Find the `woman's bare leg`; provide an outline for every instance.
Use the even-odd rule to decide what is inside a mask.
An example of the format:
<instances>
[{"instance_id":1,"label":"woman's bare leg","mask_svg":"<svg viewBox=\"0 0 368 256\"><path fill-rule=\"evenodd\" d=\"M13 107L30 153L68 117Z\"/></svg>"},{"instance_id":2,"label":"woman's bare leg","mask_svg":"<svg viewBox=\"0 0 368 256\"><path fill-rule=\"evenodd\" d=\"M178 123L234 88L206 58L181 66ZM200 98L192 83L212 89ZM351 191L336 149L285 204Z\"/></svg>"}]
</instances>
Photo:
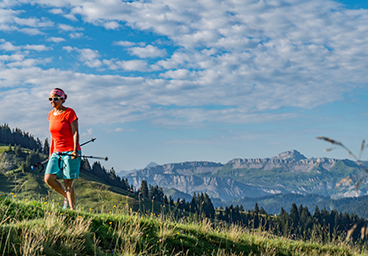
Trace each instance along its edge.
<instances>
[{"instance_id":1,"label":"woman's bare leg","mask_svg":"<svg viewBox=\"0 0 368 256\"><path fill-rule=\"evenodd\" d=\"M64 179L64 183L66 195L69 202L70 209L73 210L75 205L76 198L76 194L75 189L73 184L74 180L72 179Z\"/></svg>"},{"instance_id":2,"label":"woman's bare leg","mask_svg":"<svg viewBox=\"0 0 368 256\"><path fill-rule=\"evenodd\" d=\"M44 180L48 186L54 190L65 198L67 198L67 196L66 192L61 184L57 180L57 175L53 174L45 174L44 179Z\"/></svg>"}]
</instances>

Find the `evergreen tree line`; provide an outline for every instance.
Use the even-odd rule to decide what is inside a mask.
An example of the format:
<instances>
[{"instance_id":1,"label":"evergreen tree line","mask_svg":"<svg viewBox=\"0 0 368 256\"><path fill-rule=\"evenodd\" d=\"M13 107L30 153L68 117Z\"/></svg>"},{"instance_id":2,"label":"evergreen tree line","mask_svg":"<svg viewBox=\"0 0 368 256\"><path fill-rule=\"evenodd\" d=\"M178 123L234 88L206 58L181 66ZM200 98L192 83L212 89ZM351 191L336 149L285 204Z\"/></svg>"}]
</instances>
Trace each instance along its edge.
<instances>
[{"instance_id":1,"label":"evergreen tree line","mask_svg":"<svg viewBox=\"0 0 368 256\"><path fill-rule=\"evenodd\" d=\"M102 166L100 162L94 162L91 167L88 160L86 159L82 159L81 167L81 171L85 171L92 174L100 179L105 183L109 185L114 186L131 192L135 191L133 185L129 185L128 179L120 178L116 173L113 167L109 170L108 170L103 166Z\"/></svg>"},{"instance_id":2,"label":"evergreen tree line","mask_svg":"<svg viewBox=\"0 0 368 256\"><path fill-rule=\"evenodd\" d=\"M216 209L216 219L222 220L231 223L237 223L250 228L260 228L265 231L271 232L278 236L282 236L291 238L309 240L313 239L324 242L330 242L340 237L346 237L348 231L356 224L358 225L351 237L356 240L361 236L360 231L365 224L363 219L354 214L343 213L339 213L335 210L329 211L325 209L320 210L317 205L313 214L311 214L308 208L301 205L298 207L294 202L289 213L282 208L279 215L269 215L262 207L260 210L257 203L253 209L244 212L243 205L227 206L224 210L221 206L220 209Z\"/></svg>"},{"instance_id":3,"label":"evergreen tree line","mask_svg":"<svg viewBox=\"0 0 368 256\"><path fill-rule=\"evenodd\" d=\"M209 218L215 218L215 210L213 205L207 193L203 194L203 193L197 195L196 193L193 194L191 202L187 202L183 199L177 198L176 203L171 195L168 197L165 195L162 188L156 185L154 186L146 184L148 182L142 179L141 186L139 191L143 198L147 198L153 200L159 201L172 207L176 207L181 210L201 216Z\"/></svg>"},{"instance_id":4,"label":"evergreen tree line","mask_svg":"<svg viewBox=\"0 0 368 256\"><path fill-rule=\"evenodd\" d=\"M35 139L33 135L32 135L27 132L23 131L19 128L11 129L8 124L5 123L4 125L0 125L0 143L8 145L19 145L24 148L27 148L31 150L37 150L40 152L44 153L44 146L39 138ZM45 144L49 145L48 144L47 139L46 138ZM48 150L47 153L45 154L48 154Z\"/></svg>"},{"instance_id":5,"label":"evergreen tree line","mask_svg":"<svg viewBox=\"0 0 368 256\"><path fill-rule=\"evenodd\" d=\"M194 192L192 198L190 202L186 202L186 200L184 199L177 198L176 202L175 203L171 195L169 196L167 204L176 207L184 212L195 214L202 217L210 218L214 219L215 217L215 210L210 198L208 194L206 193L202 193L198 194Z\"/></svg>"},{"instance_id":6,"label":"evergreen tree line","mask_svg":"<svg viewBox=\"0 0 368 256\"><path fill-rule=\"evenodd\" d=\"M147 181L143 180L142 180L140 189L137 192L144 198L146 198L168 204L169 204L170 199L172 202L172 198L168 199L164 193L162 188L157 185L153 186L153 185L147 183Z\"/></svg>"}]
</instances>

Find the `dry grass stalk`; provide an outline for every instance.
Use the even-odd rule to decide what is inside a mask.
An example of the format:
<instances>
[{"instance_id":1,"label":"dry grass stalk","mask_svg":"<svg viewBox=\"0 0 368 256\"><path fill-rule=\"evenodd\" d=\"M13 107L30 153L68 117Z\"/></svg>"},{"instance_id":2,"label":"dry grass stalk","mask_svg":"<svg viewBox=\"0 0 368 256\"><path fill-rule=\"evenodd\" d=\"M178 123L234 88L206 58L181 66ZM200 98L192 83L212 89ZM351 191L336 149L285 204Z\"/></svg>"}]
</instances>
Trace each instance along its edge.
<instances>
[{"instance_id":1,"label":"dry grass stalk","mask_svg":"<svg viewBox=\"0 0 368 256\"><path fill-rule=\"evenodd\" d=\"M42 246L42 241L44 238L43 236L39 236L32 234L34 233L28 230L23 230L22 235L23 239L24 238L23 242L23 246L21 248L21 254L25 256L30 256L35 255L39 252L41 252L41 254L43 249Z\"/></svg>"},{"instance_id":2,"label":"dry grass stalk","mask_svg":"<svg viewBox=\"0 0 368 256\"><path fill-rule=\"evenodd\" d=\"M353 179L349 176L345 178L339 181L339 182L336 186L336 188L340 187L344 182L345 184L348 185L352 182L353 182Z\"/></svg>"},{"instance_id":3,"label":"dry grass stalk","mask_svg":"<svg viewBox=\"0 0 368 256\"><path fill-rule=\"evenodd\" d=\"M368 170L360 160L362 153L367 145L365 145L365 140L362 141L361 149L360 151L359 158L354 155L351 150L348 149L345 145L340 142L334 140L323 136L319 136L321 137L316 137L316 139L324 140L332 144L340 146L346 150L350 156L354 158L359 167L363 169L366 173L356 184L355 189L355 191L357 191L362 181L367 177L368 171ZM351 179L351 177L347 177L343 179L338 183L337 187L341 186L341 184L350 179ZM333 149L329 149L329 151L331 150Z\"/></svg>"},{"instance_id":4,"label":"dry grass stalk","mask_svg":"<svg viewBox=\"0 0 368 256\"><path fill-rule=\"evenodd\" d=\"M355 186L355 191L357 192L360 185L367 176L368 172L368 170L366 166L360 161L361 157L364 150L368 145L365 144L365 140L362 141L359 157L357 157L343 144L342 143L326 137L320 136L321 137L317 137L317 139L324 140L332 144L340 146L346 150L349 154L351 156L355 159L358 166L364 170L366 174L363 177L359 179ZM340 187L343 183L347 183L345 184L348 185L353 181L352 177L349 176L340 180L336 187ZM359 222L353 225L353 226L347 233L346 241L350 239L353 233L358 226L361 222L360 220ZM361 235L361 239L365 239L363 238L368 235L368 231L367 224L366 221L360 231Z\"/></svg>"},{"instance_id":5,"label":"dry grass stalk","mask_svg":"<svg viewBox=\"0 0 368 256\"><path fill-rule=\"evenodd\" d=\"M357 226L357 224L355 224L352 229L349 230L347 234L346 241L348 241L351 237L352 234Z\"/></svg>"},{"instance_id":6,"label":"dry grass stalk","mask_svg":"<svg viewBox=\"0 0 368 256\"><path fill-rule=\"evenodd\" d=\"M158 234L157 234L159 239L163 239L162 240L163 243L166 239L167 238L172 237L174 234L174 229L172 227L171 223L167 221L160 221L159 224L158 230Z\"/></svg>"},{"instance_id":7,"label":"dry grass stalk","mask_svg":"<svg viewBox=\"0 0 368 256\"><path fill-rule=\"evenodd\" d=\"M206 232L210 231L212 227L212 224L210 220L206 218L204 218L200 224L199 222L200 230L200 231L205 233Z\"/></svg>"},{"instance_id":8,"label":"dry grass stalk","mask_svg":"<svg viewBox=\"0 0 368 256\"><path fill-rule=\"evenodd\" d=\"M363 240L365 236L366 230L366 223L365 223L362 228L361 231L361 239Z\"/></svg>"},{"instance_id":9,"label":"dry grass stalk","mask_svg":"<svg viewBox=\"0 0 368 256\"><path fill-rule=\"evenodd\" d=\"M353 225L353 226L347 233L346 241L348 241L351 237L353 233L357 227L360 223L361 222L358 222Z\"/></svg>"},{"instance_id":10,"label":"dry grass stalk","mask_svg":"<svg viewBox=\"0 0 368 256\"><path fill-rule=\"evenodd\" d=\"M246 229L240 226L241 225L234 224L230 224L232 225L228 228L227 233L230 239L237 243L240 241L242 236L246 233Z\"/></svg>"},{"instance_id":11,"label":"dry grass stalk","mask_svg":"<svg viewBox=\"0 0 368 256\"><path fill-rule=\"evenodd\" d=\"M115 237L115 246L114 251L119 255L125 255L129 256L138 255L142 255L138 250L143 240L142 239L144 235L144 229L141 224L140 218L132 216L131 223L125 223L119 222L113 232L113 236ZM146 244L144 252L149 250Z\"/></svg>"}]
</instances>

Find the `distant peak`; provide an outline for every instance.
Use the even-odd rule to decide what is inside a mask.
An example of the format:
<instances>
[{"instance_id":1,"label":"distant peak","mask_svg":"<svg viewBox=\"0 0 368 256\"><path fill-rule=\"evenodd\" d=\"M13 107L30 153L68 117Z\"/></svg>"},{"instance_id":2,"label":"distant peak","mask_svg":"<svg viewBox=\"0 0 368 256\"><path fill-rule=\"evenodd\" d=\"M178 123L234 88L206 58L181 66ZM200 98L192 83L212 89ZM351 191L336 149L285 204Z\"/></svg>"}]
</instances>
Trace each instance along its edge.
<instances>
[{"instance_id":1,"label":"distant peak","mask_svg":"<svg viewBox=\"0 0 368 256\"><path fill-rule=\"evenodd\" d=\"M150 162L145 168L154 167L158 165L158 164L154 162Z\"/></svg>"},{"instance_id":2,"label":"distant peak","mask_svg":"<svg viewBox=\"0 0 368 256\"><path fill-rule=\"evenodd\" d=\"M305 156L296 150L290 150L292 151L287 151L279 154L276 158L284 160L292 160L290 159L297 161L305 159L308 159Z\"/></svg>"}]
</instances>

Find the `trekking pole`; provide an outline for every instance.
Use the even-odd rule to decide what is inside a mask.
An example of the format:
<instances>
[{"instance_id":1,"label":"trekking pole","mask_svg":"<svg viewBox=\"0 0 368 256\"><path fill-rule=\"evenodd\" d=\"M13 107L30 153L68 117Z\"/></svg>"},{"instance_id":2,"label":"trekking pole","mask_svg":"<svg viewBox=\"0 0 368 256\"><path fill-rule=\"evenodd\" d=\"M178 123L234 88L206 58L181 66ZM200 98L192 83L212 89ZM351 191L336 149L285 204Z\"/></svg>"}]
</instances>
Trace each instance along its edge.
<instances>
[{"instance_id":1,"label":"trekking pole","mask_svg":"<svg viewBox=\"0 0 368 256\"><path fill-rule=\"evenodd\" d=\"M90 139L90 140L85 142L79 145L82 146L83 146L91 142L93 142L97 139L95 138L94 138Z\"/></svg>"},{"instance_id":2,"label":"trekking pole","mask_svg":"<svg viewBox=\"0 0 368 256\"><path fill-rule=\"evenodd\" d=\"M77 157L86 158L97 159L101 159L107 161L108 161L108 157L103 157L91 156L81 155ZM56 153L57 155L62 156L73 156L72 154L57 152Z\"/></svg>"},{"instance_id":3,"label":"trekking pole","mask_svg":"<svg viewBox=\"0 0 368 256\"><path fill-rule=\"evenodd\" d=\"M39 167L41 166L41 168L39 172L42 172L44 169L44 164L48 162L49 159L47 159L41 162L39 162L35 164L31 165L31 169L34 170ZM93 138L79 145L82 146L83 146L91 142L93 142L97 139L95 138ZM106 160L107 162L107 158L106 156Z\"/></svg>"},{"instance_id":4,"label":"trekking pole","mask_svg":"<svg viewBox=\"0 0 368 256\"><path fill-rule=\"evenodd\" d=\"M49 159L47 159L43 161L35 164L31 166L32 171L33 170L38 167L41 166L41 170L38 172L42 172L44 168L44 167L43 163L44 165L47 161L48 162Z\"/></svg>"}]
</instances>

